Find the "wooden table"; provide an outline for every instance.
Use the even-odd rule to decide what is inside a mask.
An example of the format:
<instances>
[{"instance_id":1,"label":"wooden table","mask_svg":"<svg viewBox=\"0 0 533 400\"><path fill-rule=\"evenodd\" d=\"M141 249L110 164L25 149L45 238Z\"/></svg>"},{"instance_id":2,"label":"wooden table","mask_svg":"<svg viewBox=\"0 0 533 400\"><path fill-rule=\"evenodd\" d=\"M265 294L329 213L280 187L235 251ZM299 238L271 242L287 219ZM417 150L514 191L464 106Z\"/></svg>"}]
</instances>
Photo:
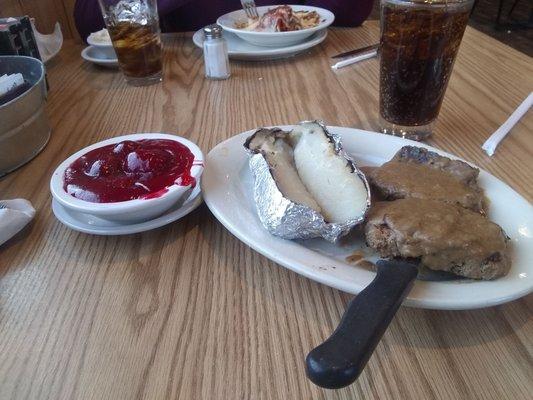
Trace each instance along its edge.
<instances>
[{"instance_id":1,"label":"wooden table","mask_svg":"<svg viewBox=\"0 0 533 400\"><path fill-rule=\"evenodd\" d=\"M30 198L38 212L33 224L0 248L0 399L355 399L525 399L533 393L533 349L532 295L505 305L474 311L437 311L401 308L358 381L347 389L326 392L306 380L303 361L306 353L332 332L351 296L296 275L264 258L230 235L204 206L178 222L150 232L120 237L101 237L77 233L58 222L51 212L48 184L53 169L70 154L91 143L124 133L150 131L172 132L193 139L207 153L217 143L241 131L263 125L286 124L319 117L332 124L377 130L378 63L373 59L332 73L330 55L376 41L379 26L371 21L358 29L332 29L326 42L305 55L283 61L255 63L232 62L232 79L219 82L204 80L202 54L192 43L190 33L165 36L164 84L142 88L128 87L119 72L97 68L80 60L80 46L68 43L48 69L50 88L48 111L54 131L46 149L32 162L0 180L0 198ZM432 144L460 156L490 171L531 201L533 197L533 112L526 116L490 159L479 147L533 88L533 60L474 30L467 30Z\"/></svg>"}]
</instances>

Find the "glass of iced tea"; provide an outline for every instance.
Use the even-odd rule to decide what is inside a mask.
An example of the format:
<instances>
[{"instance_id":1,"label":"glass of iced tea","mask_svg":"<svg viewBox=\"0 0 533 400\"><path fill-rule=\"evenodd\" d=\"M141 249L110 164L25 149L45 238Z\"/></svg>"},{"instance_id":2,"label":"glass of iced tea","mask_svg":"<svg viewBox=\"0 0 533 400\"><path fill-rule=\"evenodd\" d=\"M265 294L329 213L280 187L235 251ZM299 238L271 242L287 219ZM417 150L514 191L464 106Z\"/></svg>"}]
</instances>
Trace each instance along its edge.
<instances>
[{"instance_id":1,"label":"glass of iced tea","mask_svg":"<svg viewBox=\"0 0 533 400\"><path fill-rule=\"evenodd\" d=\"M383 132L416 140L422 140L431 135L433 127L438 115L463 34L467 24L473 0L381 0L380 80L380 121Z\"/></svg>"},{"instance_id":2,"label":"glass of iced tea","mask_svg":"<svg viewBox=\"0 0 533 400\"><path fill-rule=\"evenodd\" d=\"M162 54L159 23L156 0L99 0L105 22L113 43L120 67L128 83L137 86L148 85L162 81Z\"/></svg>"}]
</instances>

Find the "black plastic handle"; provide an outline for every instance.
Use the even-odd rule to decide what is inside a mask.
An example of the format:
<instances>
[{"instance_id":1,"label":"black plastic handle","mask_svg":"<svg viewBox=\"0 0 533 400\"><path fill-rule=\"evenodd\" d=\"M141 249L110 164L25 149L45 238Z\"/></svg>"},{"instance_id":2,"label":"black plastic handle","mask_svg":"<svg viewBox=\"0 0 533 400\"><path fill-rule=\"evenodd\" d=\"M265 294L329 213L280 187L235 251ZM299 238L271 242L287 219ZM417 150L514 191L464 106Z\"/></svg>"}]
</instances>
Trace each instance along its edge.
<instances>
[{"instance_id":1,"label":"black plastic handle","mask_svg":"<svg viewBox=\"0 0 533 400\"><path fill-rule=\"evenodd\" d=\"M344 387L354 382L362 371L403 300L409 292L417 275L418 270L416 265L402 261L377 261L377 275L371 283L350 302L339 325L332 335L323 343L311 351L306 358L306 369L308 378L317 385L326 388L334 389Z\"/></svg>"}]
</instances>

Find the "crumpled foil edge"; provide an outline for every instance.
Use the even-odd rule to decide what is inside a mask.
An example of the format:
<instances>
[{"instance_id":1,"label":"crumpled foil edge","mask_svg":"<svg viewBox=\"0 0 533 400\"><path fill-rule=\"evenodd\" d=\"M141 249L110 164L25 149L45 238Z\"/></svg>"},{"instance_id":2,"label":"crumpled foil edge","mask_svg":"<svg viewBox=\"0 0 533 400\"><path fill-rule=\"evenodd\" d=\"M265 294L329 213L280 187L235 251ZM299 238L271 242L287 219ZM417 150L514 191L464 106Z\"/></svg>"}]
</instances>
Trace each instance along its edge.
<instances>
[{"instance_id":1,"label":"crumpled foil edge","mask_svg":"<svg viewBox=\"0 0 533 400\"><path fill-rule=\"evenodd\" d=\"M271 173L268 163L263 154L254 152L248 148L249 137L243 146L250 153L249 166L254 178L253 196L257 209L259 218L264 227L272 234L287 239L308 239L321 237L331 242L335 242L341 237L349 233L352 228L364 221L371 204L370 187L366 178L355 162L342 148L340 136L329 132L323 121L316 120L314 121L303 121L299 124L310 123L316 123L322 127L326 135L334 145L335 152L344 158L349 163L353 170L364 183L367 193L367 206L362 216L342 223L327 223L321 214L306 205L296 203L285 197L279 189Z\"/></svg>"}]
</instances>

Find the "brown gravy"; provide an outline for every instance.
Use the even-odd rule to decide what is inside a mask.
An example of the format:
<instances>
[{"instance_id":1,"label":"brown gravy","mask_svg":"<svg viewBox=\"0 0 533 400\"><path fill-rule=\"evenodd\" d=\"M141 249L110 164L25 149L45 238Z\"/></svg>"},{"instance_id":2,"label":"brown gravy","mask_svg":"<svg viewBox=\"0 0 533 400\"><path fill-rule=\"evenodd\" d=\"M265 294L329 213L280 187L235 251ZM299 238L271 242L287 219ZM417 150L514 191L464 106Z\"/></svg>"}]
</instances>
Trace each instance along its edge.
<instances>
[{"instance_id":1,"label":"brown gravy","mask_svg":"<svg viewBox=\"0 0 533 400\"><path fill-rule=\"evenodd\" d=\"M363 268L367 270L375 272L376 270L376 265L370 261L369 261L364 258L364 254L362 251L358 250L359 251L356 251L352 254L346 257L346 262L353 265Z\"/></svg>"},{"instance_id":2,"label":"brown gravy","mask_svg":"<svg viewBox=\"0 0 533 400\"><path fill-rule=\"evenodd\" d=\"M438 200L448 203L461 205L463 207L477 211L482 210L482 197L478 191L462 182L450 174L441 170L433 169L421 164L409 163L395 161L391 161L372 171L369 177L373 185L377 188L379 193L388 199L414 198Z\"/></svg>"}]
</instances>

